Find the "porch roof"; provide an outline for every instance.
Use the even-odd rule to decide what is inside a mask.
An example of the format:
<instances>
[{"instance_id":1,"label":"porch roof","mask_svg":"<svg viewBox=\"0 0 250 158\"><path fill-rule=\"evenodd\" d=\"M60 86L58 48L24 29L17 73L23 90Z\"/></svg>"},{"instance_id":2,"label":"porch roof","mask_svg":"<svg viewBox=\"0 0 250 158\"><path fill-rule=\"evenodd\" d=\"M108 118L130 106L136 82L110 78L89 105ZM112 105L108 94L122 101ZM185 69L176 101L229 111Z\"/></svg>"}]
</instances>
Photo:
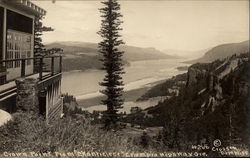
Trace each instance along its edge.
<instances>
[{"instance_id":1,"label":"porch roof","mask_svg":"<svg viewBox=\"0 0 250 158\"><path fill-rule=\"evenodd\" d=\"M46 11L40 7L36 5L29 0L2 0L4 3L9 4L21 9L32 13L33 14L38 16L39 15L45 15L46 13Z\"/></svg>"}]
</instances>

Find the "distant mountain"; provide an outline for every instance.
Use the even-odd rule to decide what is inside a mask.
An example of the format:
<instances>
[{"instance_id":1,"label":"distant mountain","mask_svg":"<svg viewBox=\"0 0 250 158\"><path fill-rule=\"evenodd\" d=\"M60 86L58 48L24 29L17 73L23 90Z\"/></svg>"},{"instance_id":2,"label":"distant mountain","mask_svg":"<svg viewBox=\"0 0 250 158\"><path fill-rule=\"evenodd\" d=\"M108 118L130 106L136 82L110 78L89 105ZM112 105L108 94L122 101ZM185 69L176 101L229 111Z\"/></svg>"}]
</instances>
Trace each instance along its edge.
<instances>
[{"instance_id":1,"label":"distant mountain","mask_svg":"<svg viewBox=\"0 0 250 158\"><path fill-rule=\"evenodd\" d=\"M196 51L183 50L169 49L164 49L166 50L162 50L162 52L170 55L176 56L182 58L186 58L193 59L198 58L204 55L209 49L198 50Z\"/></svg>"},{"instance_id":2,"label":"distant mountain","mask_svg":"<svg viewBox=\"0 0 250 158\"><path fill-rule=\"evenodd\" d=\"M169 55L168 55L154 48L144 48L132 46L123 45L125 46L121 46L120 49L121 50L126 52L124 55L124 59L130 61L146 60L163 59L173 59L177 57ZM47 44L46 47L49 48L58 47L63 49L65 55L69 54L73 55L77 55L82 54L94 56L92 55L99 55L98 50L98 46L96 43L78 42L55 42L53 43Z\"/></svg>"},{"instance_id":3,"label":"distant mountain","mask_svg":"<svg viewBox=\"0 0 250 158\"><path fill-rule=\"evenodd\" d=\"M102 57L101 56L98 52L98 46L96 43L78 42L74 42L68 41L70 42L57 42L51 43L46 45L46 48L61 48L64 50L63 53L64 57L63 62L63 71L78 70L95 69L99 69L101 66L101 62L98 60ZM120 50L125 51L124 58L124 63L129 66L129 62L134 61L147 60L168 59L172 59L177 58L177 57L165 54L154 48L143 48L132 46L125 46L120 46Z\"/></svg>"},{"instance_id":4,"label":"distant mountain","mask_svg":"<svg viewBox=\"0 0 250 158\"><path fill-rule=\"evenodd\" d=\"M64 55L67 55L69 54L76 55L77 57L78 53L82 53L92 55L90 54L95 55L97 55L97 44L92 43L76 42L55 42L53 43L48 44L47 43L46 48L62 48L63 50Z\"/></svg>"},{"instance_id":5,"label":"distant mountain","mask_svg":"<svg viewBox=\"0 0 250 158\"><path fill-rule=\"evenodd\" d=\"M248 52L249 50L249 40L247 41L242 42L238 43L235 43L223 44L215 47L211 49L207 52L206 51L205 55L200 58L193 60L185 62L187 63L209 63L214 61L218 59L222 59L233 55L235 54L237 55Z\"/></svg>"},{"instance_id":6,"label":"distant mountain","mask_svg":"<svg viewBox=\"0 0 250 158\"><path fill-rule=\"evenodd\" d=\"M163 53L160 51L156 49L151 47L152 48L143 48L131 46L121 46L120 49L126 52L124 58L126 59L124 60L132 61L147 60L164 59L175 59L178 57L170 55Z\"/></svg>"}]
</instances>

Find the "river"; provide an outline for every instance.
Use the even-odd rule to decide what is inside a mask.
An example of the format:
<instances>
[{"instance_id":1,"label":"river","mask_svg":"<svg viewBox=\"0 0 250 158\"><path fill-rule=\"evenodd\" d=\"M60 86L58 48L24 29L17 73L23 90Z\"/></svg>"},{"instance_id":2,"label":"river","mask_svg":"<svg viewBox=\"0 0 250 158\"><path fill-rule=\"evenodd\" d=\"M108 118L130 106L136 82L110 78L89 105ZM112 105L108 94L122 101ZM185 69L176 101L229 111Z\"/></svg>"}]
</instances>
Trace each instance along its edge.
<instances>
[{"instance_id":1,"label":"river","mask_svg":"<svg viewBox=\"0 0 250 158\"><path fill-rule=\"evenodd\" d=\"M175 69L179 66L186 66L186 64L182 63L183 59L162 59L160 60L151 60L139 61L131 62L129 67L125 67L125 75L124 73L123 78L125 85L125 92L145 87L145 86L149 86L153 83L157 81L164 80L173 76L185 72ZM74 71L63 73L62 86L62 93L68 93L75 96L77 100L84 100L94 98L102 95L98 92L101 88L98 83L102 81L105 73L99 70L88 70L86 71Z\"/></svg>"}]
</instances>

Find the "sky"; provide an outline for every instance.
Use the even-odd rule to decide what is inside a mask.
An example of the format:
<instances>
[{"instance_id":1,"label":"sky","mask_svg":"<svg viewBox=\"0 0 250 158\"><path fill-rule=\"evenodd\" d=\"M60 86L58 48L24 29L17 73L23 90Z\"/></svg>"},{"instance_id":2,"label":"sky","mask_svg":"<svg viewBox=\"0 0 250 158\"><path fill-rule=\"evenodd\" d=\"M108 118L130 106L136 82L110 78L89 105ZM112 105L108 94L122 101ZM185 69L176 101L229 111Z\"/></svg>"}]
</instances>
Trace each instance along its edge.
<instances>
[{"instance_id":1,"label":"sky","mask_svg":"<svg viewBox=\"0 0 250 158\"><path fill-rule=\"evenodd\" d=\"M144 47L154 47L160 50L170 49L192 51L210 48L220 44L239 42L249 40L249 0L239 0L235 1L229 0L208 0L198 1L184 0L180 1L172 0L156 0L152 1L148 0L121 0L121 13L125 16L121 19L125 22L120 26L123 28L122 35L122 39L129 45ZM99 0L82 0L74 1L70 0L66 1L58 0L54 3L49 0L33 0L33 2L47 11L47 15L43 21L45 26L49 26L54 27L55 31L43 34L43 41L47 43L58 41L69 41L98 42L102 39L95 33L99 31L101 22L99 8L103 7Z\"/></svg>"}]
</instances>

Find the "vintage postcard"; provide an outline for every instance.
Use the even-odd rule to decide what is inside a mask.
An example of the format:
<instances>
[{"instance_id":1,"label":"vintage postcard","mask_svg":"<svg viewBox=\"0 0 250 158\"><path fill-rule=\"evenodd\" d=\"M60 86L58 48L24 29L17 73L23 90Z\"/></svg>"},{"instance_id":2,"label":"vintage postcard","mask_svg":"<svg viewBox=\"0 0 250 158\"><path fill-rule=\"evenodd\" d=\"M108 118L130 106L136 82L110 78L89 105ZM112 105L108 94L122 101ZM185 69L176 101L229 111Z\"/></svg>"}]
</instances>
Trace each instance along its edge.
<instances>
[{"instance_id":1,"label":"vintage postcard","mask_svg":"<svg viewBox=\"0 0 250 158\"><path fill-rule=\"evenodd\" d=\"M250 62L249 39L249 0L0 0L0 158L46 158L147 157L250 157Z\"/></svg>"}]
</instances>

